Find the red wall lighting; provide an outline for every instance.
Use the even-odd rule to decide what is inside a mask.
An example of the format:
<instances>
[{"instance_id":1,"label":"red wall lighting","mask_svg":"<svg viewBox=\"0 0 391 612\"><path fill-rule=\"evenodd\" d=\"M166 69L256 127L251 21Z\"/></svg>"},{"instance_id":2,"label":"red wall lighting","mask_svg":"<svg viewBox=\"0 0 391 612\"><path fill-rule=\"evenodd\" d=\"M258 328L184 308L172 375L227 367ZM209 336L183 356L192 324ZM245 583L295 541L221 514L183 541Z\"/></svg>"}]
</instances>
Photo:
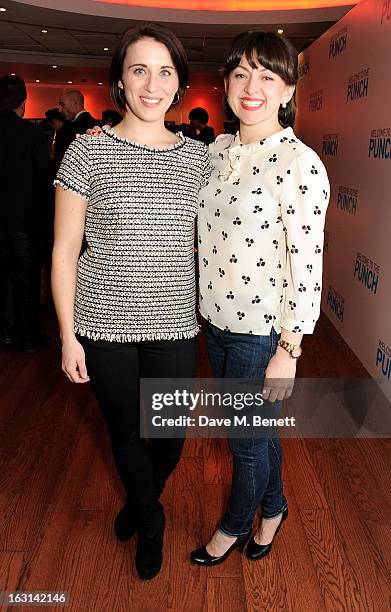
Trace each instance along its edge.
<instances>
[{"instance_id":1,"label":"red wall lighting","mask_svg":"<svg viewBox=\"0 0 391 612\"><path fill-rule=\"evenodd\" d=\"M94 0L97 2L103 2L107 4L117 4L142 7L166 9L174 9L204 11L254 11L277 10L316 9L352 5L357 4L359 0L281 0L277 1L267 0Z\"/></svg>"}]
</instances>

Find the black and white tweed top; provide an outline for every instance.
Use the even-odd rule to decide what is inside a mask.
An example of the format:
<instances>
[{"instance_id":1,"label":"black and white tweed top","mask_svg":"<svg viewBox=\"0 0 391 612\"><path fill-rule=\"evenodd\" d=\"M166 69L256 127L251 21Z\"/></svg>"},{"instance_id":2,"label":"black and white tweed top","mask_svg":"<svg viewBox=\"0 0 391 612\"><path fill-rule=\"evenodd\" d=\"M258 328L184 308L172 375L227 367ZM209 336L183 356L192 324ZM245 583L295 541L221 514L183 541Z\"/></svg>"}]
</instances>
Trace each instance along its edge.
<instances>
[{"instance_id":1,"label":"black and white tweed top","mask_svg":"<svg viewBox=\"0 0 391 612\"><path fill-rule=\"evenodd\" d=\"M88 201L85 230L87 248L79 259L74 314L74 332L92 339L120 342L192 338L199 332L195 313L194 236L194 225L200 188L204 186L211 172L209 156L204 144L180 135L181 141L165 149L156 149L141 145L116 135L111 128L104 127L101 137L82 136L71 144L64 157L54 183Z\"/></svg>"}]
</instances>

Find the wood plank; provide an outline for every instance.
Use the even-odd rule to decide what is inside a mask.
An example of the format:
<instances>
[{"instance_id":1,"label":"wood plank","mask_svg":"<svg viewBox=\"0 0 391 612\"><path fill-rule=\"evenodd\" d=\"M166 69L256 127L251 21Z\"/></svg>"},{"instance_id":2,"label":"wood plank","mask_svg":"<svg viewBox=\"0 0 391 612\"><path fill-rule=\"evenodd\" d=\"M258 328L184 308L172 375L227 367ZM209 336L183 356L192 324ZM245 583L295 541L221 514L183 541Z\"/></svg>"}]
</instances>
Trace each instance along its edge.
<instances>
[{"instance_id":1,"label":"wood plank","mask_svg":"<svg viewBox=\"0 0 391 612\"><path fill-rule=\"evenodd\" d=\"M170 543L171 548L170 571L170 585L167 612L178 612L178 610L203 611L206 607L206 582L207 574L204 568L190 564L189 557L191 550L199 547L205 536L205 524L202 512L202 501L205 496L203 474L203 460L198 458L183 458L173 474L175 497L172 537Z\"/></svg>"},{"instance_id":2,"label":"wood plank","mask_svg":"<svg viewBox=\"0 0 391 612\"><path fill-rule=\"evenodd\" d=\"M324 544L327 548L330 559L334 559L336 571L340 572L340 564L342 563L348 575L339 574L334 577L336 581L335 604L345 595L350 606L361 605L361 609L370 610L375 601L381 606L385 606L389 600L390 586L389 568L385 564L381 543L375 541L371 528L371 523L361 516L360 508L356 502L356 498L350 488L350 484L334 455L325 451L314 451L313 460L319 479L323 486L329 509L324 511L327 524L324 528L318 524L322 519L322 515L311 514L308 509L301 509L302 515L309 519L309 527L307 531L312 541L321 535L328 539ZM335 558L331 554L330 548L331 543L339 548ZM321 561L321 555L314 545L313 552L320 565ZM347 591L341 589L346 577L347 581L344 587ZM322 580L326 582L326 575L322 573ZM331 574L327 581L330 586ZM330 533L326 534L326 526ZM329 597L333 596L330 590Z\"/></svg>"},{"instance_id":3,"label":"wood plank","mask_svg":"<svg viewBox=\"0 0 391 612\"><path fill-rule=\"evenodd\" d=\"M230 484L232 475L232 458L225 439L206 439L204 445L204 480L206 484Z\"/></svg>"},{"instance_id":4,"label":"wood plank","mask_svg":"<svg viewBox=\"0 0 391 612\"><path fill-rule=\"evenodd\" d=\"M201 438L187 438L184 447L182 455L184 457L203 457L204 453L205 440Z\"/></svg>"},{"instance_id":5,"label":"wood plank","mask_svg":"<svg viewBox=\"0 0 391 612\"><path fill-rule=\"evenodd\" d=\"M243 589L243 579L231 577L227 578L215 577L208 577L207 584L207 608L208 612L215 612L219 611L230 612L246 612L247 609L245 595Z\"/></svg>"},{"instance_id":6,"label":"wood plank","mask_svg":"<svg viewBox=\"0 0 391 612\"><path fill-rule=\"evenodd\" d=\"M303 609L303 602L305 602L305 609L309 611L316 611L320 612L325 609L323 599L302 521L299 507L296 500L294 489L288 480L284 482L284 493L288 501L289 514L274 542L271 554L277 556L281 572L283 574L286 587L286 609L294 611Z\"/></svg>"},{"instance_id":7,"label":"wood plank","mask_svg":"<svg viewBox=\"0 0 391 612\"><path fill-rule=\"evenodd\" d=\"M261 560L257 561L250 561L242 554L243 576L245 587L247 610L250 612L270 611L277 612L286 612L287 608L286 591L286 584L284 574L281 570L281 566L278 557L279 553L276 539L276 547L273 546L273 553Z\"/></svg>"},{"instance_id":8,"label":"wood plank","mask_svg":"<svg viewBox=\"0 0 391 612\"><path fill-rule=\"evenodd\" d=\"M0 591L8 591L17 590L19 581L24 565L25 559L25 553L18 551L0 551Z\"/></svg>"},{"instance_id":9,"label":"wood plank","mask_svg":"<svg viewBox=\"0 0 391 612\"><path fill-rule=\"evenodd\" d=\"M0 432L5 428L7 423L12 417L15 411L19 407L18 397L21 387L29 380L31 376L29 371L30 367L30 363L26 360L22 363L11 353L7 353L2 348L0 351L0 403L1 407L0 414Z\"/></svg>"},{"instance_id":10,"label":"wood plank","mask_svg":"<svg viewBox=\"0 0 391 612\"><path fill-rule=\"evenodd\" d=\"M354 574L344 553L343 537L336 531L333 514L325 509L307 509L301 511L302 520L318 577L319 582L324 598L326 610L356 611L369 610L376 610L372 605L374 601L365 601Z\"/></svg>"},{"instance_id":11,"label":"wood plank","mask_svg":"<svg viewBox=\"0 0 391 612\"><path fill-rule=\"evenodd\" d=\"M0 514L2 518L2 528L0 534L0 547L4 550L26 550L33 544L44 523L50 508L50 502L57 494L67 470L67 456L74 442L83 409L82 404L74 402L61 385L57 385L50 399L44 404L38 407L33 403L33 407L37 412L35 423L31 423L29 429L24 431L24 438L14 449L12 438L2 444L7 446L5 457L6 466L3 471L0 485L3 492L0 499Z\"/></svg>"},{"instance_id":12,"label":"wood plank","mask_svg":"<svg viewBox=\"0 0 391 612\"><path fill-rule=\"evenodd\" d=\"M318 479L314 465L304 439L282 439L283 459L287 475L287 478L292 485L300 508L327 508L328 506L322 487Z\"/></svg>"},{"instance_id":13,"label":"wood plank","mask_svg":"<svg viewBox=\"0 0 391 612\"><path fill-rule=\"evenodd\" d=\"M384 444L384 440L367 438L354 439L354 443L360 454L360 456L357 460L360 466L365 465L370 473L370 477L387 500L387 504L391 506L391 479L388 477L391 473L391 449Z\"/></svg>"},{"instance_id":14,"label":"wood plank","mask_svg":"<svg viewBox=\"0 0 391 612\"><path fill-rule=\"evenodd\" d=\"M57 511L47 528L43 542L33 559L27 566L20 588L24 590L48 590L65 591L69 593L70 601L68 609L77 612L81 610L130 610L131 595L129 585L135 580L132 559L134 552L134 541L129 548L122 547L116 542L111 529L111 518L104 512L83 511L63 512Z\"/></svg>"},{"instance_id":15,"label":"wood plank","mask_svg":"<svg viewBox=\"0 0 391 612\"><path fill-rule=\"evenodd\" d=\"M342 471L345 476L348 485L349 493L355 501L355 507L359 512L360 518L366 522L385 524L391 524L391 509L381 489L373 479L370 471L369 471L358 450L355 439L337 439L332 442L332 450L333 460L337 471ZM312 440L308 440L307 445L311 449Z\"/></svg>"},{"instance_id":16,"label":"wood plank","mask_svg":"<svg viewBox=\"0 0 391 612\"><path fill-rule=\"evenodd\" d=\"M85 440L85 453L89 458L90 470L81 495L80 502L80 509L87 510L97 510L110 511L114 516L123 505L125 498L124 490L116 471L112 455L110 442L106 433L101 427L94 435L87 433L81 434Z\"/></svg>"}]
</instances>

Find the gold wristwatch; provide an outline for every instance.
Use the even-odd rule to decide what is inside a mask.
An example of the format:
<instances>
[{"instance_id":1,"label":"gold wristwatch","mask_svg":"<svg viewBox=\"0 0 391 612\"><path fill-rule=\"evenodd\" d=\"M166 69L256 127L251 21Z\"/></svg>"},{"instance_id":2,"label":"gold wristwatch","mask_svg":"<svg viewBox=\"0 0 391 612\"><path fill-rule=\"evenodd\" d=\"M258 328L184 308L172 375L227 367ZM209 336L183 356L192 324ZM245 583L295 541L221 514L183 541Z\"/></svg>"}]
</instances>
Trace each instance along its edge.
<instances>
[{"instance_id":1,"label":"gold wristwatch","mask_svg":"<svg viewBox=\"0 0 391 612\"><path fill-rule=\"evenodd\" d=\"M302 349L301 346L295 345L286 341L280 339L277 344L287 351L292 359L298 359L302 353Z\"/></svg>"}]
</instances>

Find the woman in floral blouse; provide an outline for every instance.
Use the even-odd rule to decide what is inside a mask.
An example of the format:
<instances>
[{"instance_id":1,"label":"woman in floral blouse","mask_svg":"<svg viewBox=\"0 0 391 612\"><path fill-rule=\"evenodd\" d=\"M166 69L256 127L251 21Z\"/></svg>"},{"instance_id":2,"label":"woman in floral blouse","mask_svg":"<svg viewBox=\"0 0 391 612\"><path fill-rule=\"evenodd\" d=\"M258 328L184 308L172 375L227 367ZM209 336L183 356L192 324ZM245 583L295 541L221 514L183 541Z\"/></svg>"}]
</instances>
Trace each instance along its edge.
<instances>
[{"instance_id":1,"label":"woman in floral blouse","mask_svg":"<svg viewBox=\"0 0 391 612\"><path fill-rule=\"evenodd\" d=\"M278 410L282 399L291 394L303 334L312 334L320 312L323 230L329 195L329 184L325 169L317 154L297 138L292 129L296 111L294 92L297 81L297 52L286 39L272 32L243 32L234 41L224 68L227 109L241 121L237 135L221 135L210 147L214 171L206 187L202 189L198 222L200 269L200 309L207 322L208 351L216 377L260 379L264 397ZM236 547L243 548L251 533L251 528L257 509L261 508L262 522L247 546L247 557L257 560L269 553L276 533L288 514L288 504L283 492L281 473L282 454L277 437L250 439L230 439L229 444L233 457L232 489L227 508L216 531L206 545L191 553L191 562L203 565L214 565L223 562Z\"/></svg>"}]
</instances>

